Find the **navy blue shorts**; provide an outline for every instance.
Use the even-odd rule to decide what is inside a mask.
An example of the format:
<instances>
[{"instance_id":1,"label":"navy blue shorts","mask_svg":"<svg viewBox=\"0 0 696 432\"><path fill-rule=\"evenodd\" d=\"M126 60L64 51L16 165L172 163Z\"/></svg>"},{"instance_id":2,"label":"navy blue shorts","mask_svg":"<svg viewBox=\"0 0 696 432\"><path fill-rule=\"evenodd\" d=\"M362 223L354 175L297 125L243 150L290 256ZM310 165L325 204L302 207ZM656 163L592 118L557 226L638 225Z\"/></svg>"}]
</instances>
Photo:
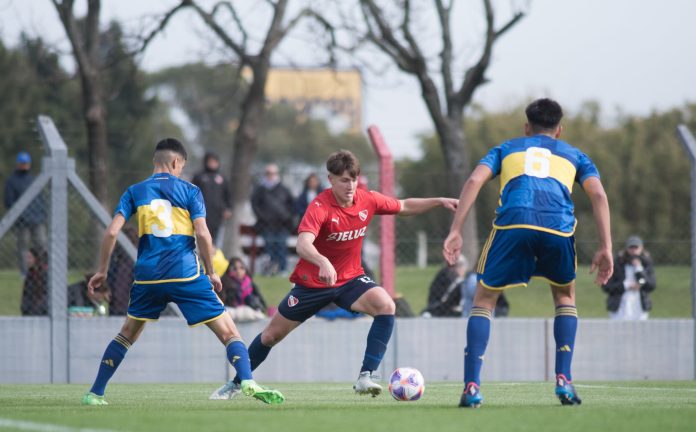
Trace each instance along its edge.
<instances>
[{"instance_id":1,"label":"navy blue shorts","mask_svg":"<svg viewBox=\"0 0 696 432\"><path fill-rule=\"evenodd\" d=\"M284 317L293 321L303 322L314 315L325 306L333 302L340 307L349 311L352 304L368 290L378 286L374 281L367 276L363 275L353 279L341 286L328 288L309 288L296 284L280 303L278 307L278 312Z\"/></svg>"},{"instance_id":2,"label":"navy blue shorts","mask_svg":"<svg viewBox=\"0 0 696 432\"><path fill-rule=\"evenodd\" d=\"M520 286L526 286L531 277L543 278L553 285L563 286L568 285L575 280L577 268L574 236L566 237L538 230L522 228L508 229L493 229L482 251L477 270L478 279L484 287L495 290L500 290Z\"/></svg>"},{"instance_id":3,"label":"navy blue shorts","mask_svg":"<svg viewBox=\"0 0 696 432\"><path fill-rule=\"evenodd\" d=\"M149 284L142 284L134 283L131 290L128 316L135 319L144 321L157 320L162 312L169 302L176 303L190 326L206 323L215 319L225 313L224 306L214 291L208 275L202 274L194 280Z\"/></svg>"}]
</instances>

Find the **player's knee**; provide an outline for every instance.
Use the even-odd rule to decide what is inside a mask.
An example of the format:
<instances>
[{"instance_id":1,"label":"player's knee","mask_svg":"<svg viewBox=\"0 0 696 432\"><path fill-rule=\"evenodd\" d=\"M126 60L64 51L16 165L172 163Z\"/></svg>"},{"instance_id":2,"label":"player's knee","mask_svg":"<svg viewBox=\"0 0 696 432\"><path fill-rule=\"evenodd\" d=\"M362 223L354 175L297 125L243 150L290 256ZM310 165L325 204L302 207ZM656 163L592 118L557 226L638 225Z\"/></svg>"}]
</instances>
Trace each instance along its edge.
<instances>
[{"instance_id":1,"label":"player's knee","mask_svg":"<svg viewBox=\"0 0 696 432\"><path fill-rule=\"evenodd\" d=\"M395 304L392 298L387 298L377 306L376 316L377 315L394 315L395 313Z\"/></svg>"},{"instance_id":2,"label":"player's knee","mask_svg":"<svg viewBox=\"0 0 696 432\"><path fill-rule=\"evenodd\" d=\"M284 337L284 335L280 335L276 333L271 331L266 330L261 333L261 343L268 347L272 347L281 341Z\"/></svg>"}]
</instances>

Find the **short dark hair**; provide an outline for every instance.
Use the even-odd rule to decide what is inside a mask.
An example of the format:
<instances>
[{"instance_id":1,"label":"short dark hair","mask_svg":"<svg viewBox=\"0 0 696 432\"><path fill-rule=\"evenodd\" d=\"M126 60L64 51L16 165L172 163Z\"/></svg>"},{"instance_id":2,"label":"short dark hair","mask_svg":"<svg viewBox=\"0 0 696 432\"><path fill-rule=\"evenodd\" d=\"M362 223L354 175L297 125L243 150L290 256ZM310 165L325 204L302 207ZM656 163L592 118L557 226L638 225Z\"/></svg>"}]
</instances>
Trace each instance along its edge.
<instances>
[{"instance_id":1,"label":"short dark hair","mask_svg":"<svg viewBox=\"0 0 696 432\"><path fill-rule=\"evenodd\" d=\"M155 149L155 153L159 151L171 151L180 155L185 160L187 160L187 153L182 143L174 138L165 138L158 142Z\"/></svg>"},{"instance_id":2,"label":"short dark hair","mask_svg":"<svg viewBox=\"0 0 696 432\"><path fill-rule=\"evenodd\" d=\"M330 155L326 163L326 167L329 172L334 175L339 176L346 172L354 179L357 179L360 173L360 165L358 160L349 150L341 150Z\"/></svg>"},{"instance_id":3,"label":"short dark hair","mask_svg":"<svg viewBox=\"0 0 696 432\"><path fill-rule=\"evenodd\" d=\"M542 98L534 101L527 106L525 111L527 118L529 124L534 131L545 130L553 130L559 125L563 115L562 107L554 100L547 98Z\"/></svg>"}]
</instances>

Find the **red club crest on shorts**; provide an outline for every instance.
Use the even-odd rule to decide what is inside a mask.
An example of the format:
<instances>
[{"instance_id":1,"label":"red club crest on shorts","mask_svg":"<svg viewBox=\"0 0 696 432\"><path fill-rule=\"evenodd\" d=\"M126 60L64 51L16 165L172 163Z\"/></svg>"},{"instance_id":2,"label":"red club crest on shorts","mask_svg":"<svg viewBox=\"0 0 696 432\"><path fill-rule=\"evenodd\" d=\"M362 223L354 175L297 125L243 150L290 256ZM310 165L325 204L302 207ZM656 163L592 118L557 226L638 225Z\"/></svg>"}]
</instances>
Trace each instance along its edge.
<instances>
[{"instance_id":1,"label":"red club crest on shorts","mask_svg":"<svg viewBox=\"0 0 696 432\"><path fill-rule=\"evenodd\" d=\"M289 307L293 307L297 304L299 303L299 299L298 299L292 295L290 295L288 299L287 303Z\"/></svg>"},{"instance_id":2,"label":"red club crest on shorts","mask_svg":"<svg viewBox=\"0 0 696 432\"><path fill-rule=\"evenodd\" d=\"M360 221L364 221L366 220L368 215L368 211L367 210L363 210L359 212L359 218L362 220Z\"/></svg>"}]
</instances>

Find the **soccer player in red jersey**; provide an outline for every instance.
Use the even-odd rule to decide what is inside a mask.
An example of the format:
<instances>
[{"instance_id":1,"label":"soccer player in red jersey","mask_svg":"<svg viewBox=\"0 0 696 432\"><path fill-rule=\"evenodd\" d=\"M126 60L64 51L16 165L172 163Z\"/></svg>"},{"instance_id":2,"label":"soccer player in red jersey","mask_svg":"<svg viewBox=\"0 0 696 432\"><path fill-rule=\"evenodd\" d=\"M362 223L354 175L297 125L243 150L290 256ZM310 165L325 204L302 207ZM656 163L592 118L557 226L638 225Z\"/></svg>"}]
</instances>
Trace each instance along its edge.
<instances>
[{"instance_id":1,"label":"soccer player in red jersey","mask_svg":"<svg viewBox=\"0 0 696 432\"><path fill-rule=\"evenodd\" d=\"M266 327L249 346L249 352L252 370L265 360L272 347L282 340L293 330L328 304L332 302L345 309L370 315L374 320L368 334L367 345L361 370L354 388L357 393L376 395L381 393L382 387L372 380L372 372L378 368L393 330L395 307L393 300L387 292L365 274L361 264L361 248L368 225L375 215L396 214L404 216L420 214L436 207L443 207L455 211L458 201L452 198L412 198L401 200L358 188L359 162L351 152L344 150L331 154L326 163L331 187L320 193L310 204L298 228L297 251L300 259L290 278L295 285L281 302L277 313ZM229 399L239 392L238 378L234 378L211 395L211 399Z\"/></svg>"}]
</instances>

